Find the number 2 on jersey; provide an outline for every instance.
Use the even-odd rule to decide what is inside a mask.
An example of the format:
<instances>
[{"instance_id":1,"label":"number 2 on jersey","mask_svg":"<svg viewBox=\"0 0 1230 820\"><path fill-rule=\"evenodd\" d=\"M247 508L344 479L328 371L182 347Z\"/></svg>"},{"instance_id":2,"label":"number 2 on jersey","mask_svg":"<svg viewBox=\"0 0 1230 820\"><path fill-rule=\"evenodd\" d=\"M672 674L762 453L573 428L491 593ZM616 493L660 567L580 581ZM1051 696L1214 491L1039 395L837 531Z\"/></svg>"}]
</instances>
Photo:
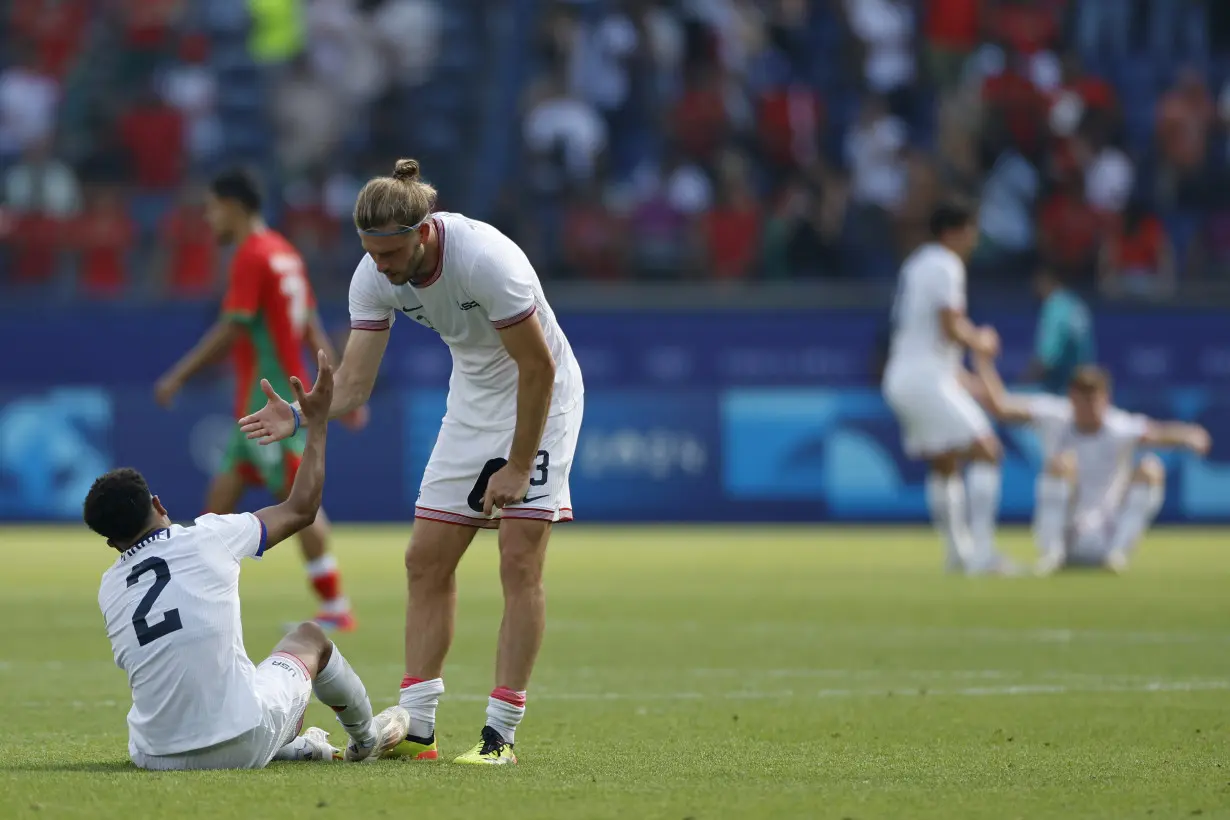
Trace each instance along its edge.
<instances>
[{"instance_id":1,"label":"number 2 on jersey","mask_svg":"<svg viewBox=\"0 0 1230 820\"><path fill-rule=\"evenodd\" d=\"M164 559L154 555L135 565L127 578L127 588L136 585L143 574L153 572L156 576L153 584L143 597L133 614L132 620L139 644L143 647L158 639L183 628L178 608L165 611L162 621L152 625L148 623L147 618L157 599L170 581L171 575L169 567Z\"/></svg>"}]
</instances>

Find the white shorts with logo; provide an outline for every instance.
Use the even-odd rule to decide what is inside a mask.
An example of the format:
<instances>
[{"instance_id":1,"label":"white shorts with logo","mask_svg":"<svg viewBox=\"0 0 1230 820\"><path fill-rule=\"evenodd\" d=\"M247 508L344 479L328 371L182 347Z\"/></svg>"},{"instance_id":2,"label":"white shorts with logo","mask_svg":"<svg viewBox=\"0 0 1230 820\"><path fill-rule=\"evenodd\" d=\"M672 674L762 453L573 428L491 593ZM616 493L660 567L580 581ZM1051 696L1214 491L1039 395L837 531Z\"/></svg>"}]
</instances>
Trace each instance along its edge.
<instances>
[{"instance_id":1,"label":"white shorts with logo","mask_svg":"<svg viewBox=\"0 0 1230 820\"><path fill-rule=\"evenodd\" d=\"M312 682L307 669L298 657L277 651L257 666L254 690L264 711L261 724L235 738L203 749L167 756L145 755L130 744L129 749L132 762L140 768L155 770L260 769L268 764L276 752L298 735L312 694Z\"/></svg>"},{"instance_id":2,"label":"white shorts with logo","mask_svg":"<svg viewBox=\"0 0 1230 820\"><path fill-rule=\"evenodd\" d=\"M573 519L569 487L569 475L576 451L583 413L583 397L570 411L548 417L531 474L530 486L522 503L507 506L489 518L483 515L483 497L488 479L508 457L514 430L490 431L459 424L445 417L424 473L415 510L415 518L483 528L497 528L501 519L531 519L563 523Z\"/></svg>"},{"instance_id":3,"label":"white shorts with logo","mask_svg":"<svg viewBox=\"0 0 1230 820\"><path fill-rule=\"evenodd\" d=\"M917 459L967 448L976 441L992 433L992 427L986 413L954 376L932 376L919 371L907 372L908 363L902 362L897 367L889 366L882 387L883 396L901 425L903 449L908 457Z\"/></svg>"}]
</instances>

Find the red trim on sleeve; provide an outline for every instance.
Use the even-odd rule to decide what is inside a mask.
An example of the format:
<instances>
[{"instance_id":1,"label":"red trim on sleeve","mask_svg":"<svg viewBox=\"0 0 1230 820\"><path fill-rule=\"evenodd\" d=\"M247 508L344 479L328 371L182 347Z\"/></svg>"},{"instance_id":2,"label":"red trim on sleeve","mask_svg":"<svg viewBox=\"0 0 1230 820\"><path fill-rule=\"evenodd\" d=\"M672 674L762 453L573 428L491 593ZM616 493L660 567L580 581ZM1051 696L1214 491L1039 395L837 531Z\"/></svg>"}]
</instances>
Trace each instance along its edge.
<instances>
[{"instance_id":1,"label":"red trim on sleeve","mask_svg":"<svg viewBox=\"0 0 1230 820\"><path fill-rule=\"evenodd\" d=\"M379 331L388 330L391 325L389 318L384 320L356 320L351 322L351 330Z\"/></svg>"},{"instance_id":2,"label":"red trim on sleeve","mask_svg":"<svg viewBox=\"0 0 1230 820\"><path fill-rule=\"evenodd\" d=\"M505 319L492 321L492 326L498 330L507 328L517 324L529 318L535 314L537 310L537 306L533 305L526 310Z\"/></svg>"}]
</instances>

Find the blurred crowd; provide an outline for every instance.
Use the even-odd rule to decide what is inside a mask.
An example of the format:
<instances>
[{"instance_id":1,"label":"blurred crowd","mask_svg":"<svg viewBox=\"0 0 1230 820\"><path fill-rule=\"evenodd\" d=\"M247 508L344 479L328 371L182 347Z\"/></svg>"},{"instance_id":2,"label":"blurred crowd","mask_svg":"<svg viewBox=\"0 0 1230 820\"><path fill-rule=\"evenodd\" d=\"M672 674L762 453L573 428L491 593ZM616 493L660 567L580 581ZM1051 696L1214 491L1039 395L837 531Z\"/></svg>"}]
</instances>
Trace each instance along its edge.
<instances>
[{"instance_id":1,"label":"blurred crowd","mask_svg":"<svg viewBox=\"0 0 1230 820\"><path fill-rule=\"evenodd\" d=\"M224 260L202 220L201 182L234 162L256 165L270 185L270 220L300 246L322 291L342 291L359 254L348 216L358 185L402 156L415 156L442 192L442 206L490 220L521 243L544 276L589 280L851 280L892 277L902 257L926 238L926 217L937 200L957 194L980 202L981 239L970 275L1020 283L1044 265L1074 285L1123 298L1163 297L1184 281L1230 279L1230 4L1209 0L386 0L0 0L6 34L0 54L0 287L11 293L195 299L217 295Z\"/></svg>"}]
</instances>

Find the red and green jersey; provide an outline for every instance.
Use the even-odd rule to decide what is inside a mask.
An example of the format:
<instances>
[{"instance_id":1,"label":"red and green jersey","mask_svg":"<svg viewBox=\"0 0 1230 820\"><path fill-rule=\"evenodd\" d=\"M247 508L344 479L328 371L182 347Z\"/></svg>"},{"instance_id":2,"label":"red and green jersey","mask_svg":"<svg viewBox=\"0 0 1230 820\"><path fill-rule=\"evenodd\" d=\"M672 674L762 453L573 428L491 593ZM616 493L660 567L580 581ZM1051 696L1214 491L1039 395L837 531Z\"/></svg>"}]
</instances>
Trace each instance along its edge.
<instances>
[{"instance_id":1,"label":"red and green jersey","mask_svg":"<svg viewBox=\"0 0 1230 820\"><path fill-rule=\"evenodd\" d=\"M315 309L315 299L301 258L293 246L277 232L266 230L250 235L237 249L230 267L228 288L223 304L223 315L242 324L246 330L233 347L237 391L235 411L237 417L256 411L266 403L259 385L261 378L268 379L277 391L285 395L289 378L294 375L309 384L302 354L306 329Z\"/></svg>"}]
</instances>

